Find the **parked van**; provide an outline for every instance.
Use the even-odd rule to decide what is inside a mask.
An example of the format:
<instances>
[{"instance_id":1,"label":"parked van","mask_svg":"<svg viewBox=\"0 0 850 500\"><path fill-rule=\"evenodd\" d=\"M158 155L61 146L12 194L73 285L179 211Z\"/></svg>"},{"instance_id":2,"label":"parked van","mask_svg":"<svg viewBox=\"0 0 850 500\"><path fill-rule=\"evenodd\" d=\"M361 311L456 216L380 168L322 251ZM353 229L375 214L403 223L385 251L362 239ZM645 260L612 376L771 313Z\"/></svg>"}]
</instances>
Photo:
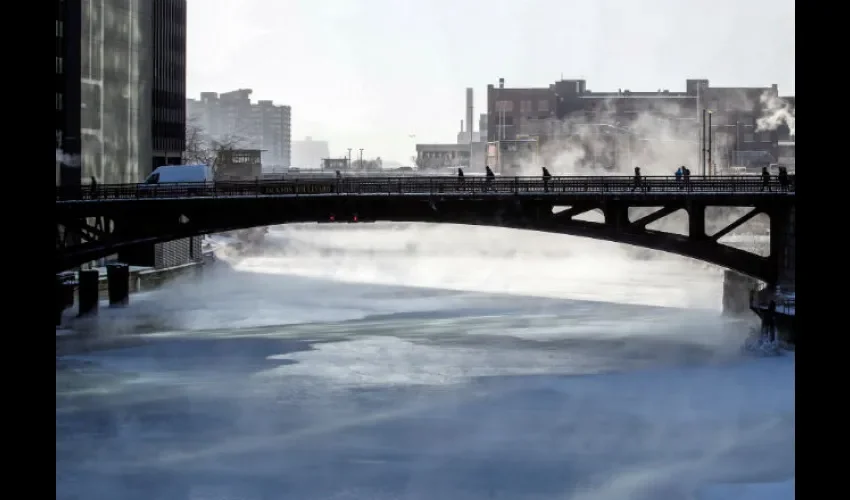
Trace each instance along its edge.
<instances>
[{"instance_id":1,"label":"parked van","mask_svg":"<svg viewBox=\"0 0 850 500\"><path fill-rule=\"evenodd\" d=\"M183 183L214 182L212 167L202 164L196 165L171 165L161 166L155 169L145 180L145 184Z\"/></svg>"},{"instance_id":2,"label":"parked van","mask_svg":"<svg viewBox=\"0 0 850 500\"><path fill-rule=\"evenodd\" d=\"M141 191L147 195L152 195L158 191L156 186L162 185L187 184L185 187L186 195L195 195L203 193L205 188L205 183L212 183L214 180L212 167L202 164L196 165L169 165L157 167L145 180L144 184Z\"/></svg>"}]
</instances>

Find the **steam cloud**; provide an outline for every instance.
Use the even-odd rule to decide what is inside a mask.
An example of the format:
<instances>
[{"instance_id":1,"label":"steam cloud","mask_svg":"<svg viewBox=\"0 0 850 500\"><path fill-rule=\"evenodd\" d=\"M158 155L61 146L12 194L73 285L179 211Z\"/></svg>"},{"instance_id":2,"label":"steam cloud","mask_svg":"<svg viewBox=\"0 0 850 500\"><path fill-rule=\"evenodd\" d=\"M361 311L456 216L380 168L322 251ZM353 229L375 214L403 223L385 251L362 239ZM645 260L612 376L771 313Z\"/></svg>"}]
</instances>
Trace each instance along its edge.
<instances>
[{"instance_id":1,"label":"steam cloud","mask_svg":"<svg viewBox=\"0 0 850 500\"><path fill-rule=\"evenodd\" d=\"M56 163L62 163L69 166L77 167L81 165L81 160L80 155L73 155L65 153L62 149L56 148Z\"/></svg>"},{"instance_id":2,"label":"steam cloud","mask_svg":"<svg viewBox=\"0 0 850 500\"><path fill-rule=\"evenodd\" d=\"M630 175L638 165L644 175L672 175L679 166L688 165L695 174L699 157L698 124L696 113L691 117L676 103L659 103L653 110L638 111L627 123L623 123L621 116L615 108L613 100L607 100L592 116L570 117L566 119L528 120L522 126L555 138L542 147L540 153L542 163L548 166L554 175ZM540 166L530 161L521 165L519 175L540 175ZM718 151L724 151L728 145L725 137L718 136L713 148Z\"/></svg>"},{"instance_id":3,"label":"steam cloud","mask_svg":"<svg viewBox=\"0 0 850 500\"><path fill-rule=\"evenodd\" d=\"M795 108L791 106L788 102L775 95L766 92L759 97L763 108L763 116L758 119L756 131L772 131L785 124L789 128L791 137L795 137Z\"/></svg>"}]
</instances>

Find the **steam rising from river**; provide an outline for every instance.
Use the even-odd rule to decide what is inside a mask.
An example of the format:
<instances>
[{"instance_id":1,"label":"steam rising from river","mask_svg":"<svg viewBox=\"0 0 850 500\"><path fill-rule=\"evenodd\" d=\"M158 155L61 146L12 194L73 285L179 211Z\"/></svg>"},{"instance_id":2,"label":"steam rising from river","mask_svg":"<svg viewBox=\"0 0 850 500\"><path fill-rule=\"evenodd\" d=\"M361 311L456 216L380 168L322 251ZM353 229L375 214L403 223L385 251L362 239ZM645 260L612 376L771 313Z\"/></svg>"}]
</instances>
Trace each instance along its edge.
<instances>
[{"instance_id":1,"label":"steam rising from river","mask_svg":"<svg viewBox=\"0 0 850 500\"><path fill-rule=\"evenodd\" d=\"M794 358L746 359L738 349L748 326L719 318L720 270L663 253L649 261L631 259L623 246L562 236L477 227L378 224L274 227L262 255L234 259L205 275L132 297L128 310L103 310L98 319L76 325L108 335L120 328L140 346L61 359L72 368L57 374L57 498L226 498L479 499L747 499L733 483L780 482L794 477ZM787 483L772 499L789 499Z\"/></svg>"}]
</instances>

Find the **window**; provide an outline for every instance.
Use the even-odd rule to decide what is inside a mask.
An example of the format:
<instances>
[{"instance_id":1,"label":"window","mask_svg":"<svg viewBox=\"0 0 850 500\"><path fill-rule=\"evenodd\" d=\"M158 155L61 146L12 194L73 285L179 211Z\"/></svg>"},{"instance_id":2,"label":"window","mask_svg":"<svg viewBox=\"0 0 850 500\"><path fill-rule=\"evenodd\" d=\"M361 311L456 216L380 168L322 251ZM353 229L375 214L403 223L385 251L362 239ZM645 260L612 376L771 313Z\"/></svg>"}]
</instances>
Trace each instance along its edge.
<instances>
[{"instance_id":1,"label":"window","mask_svg":"<svg viewBox=\"0 0 850 500\"><path fill-rule=\"evenodd\" d=\"M524 100L520 102L520 112L525 113L530 113L532 110L532 101L530 100Z\"/></svg>"},{"instance_id":2,"label":"window","mask_svg":"<svg viewBox=\"0 0 850 500\"><path fill-rule=\"evenodd\" d=\"M63 95L60 93L56 93L56 110L62 110L63 108Z\"/></svg>"},{"instance_id":3,"label":"window","mask_svg":"<svg viewBox=\"0 0 850 500\"><path fill-rule=\"evenodd\" d=\"M744 127L743 136L743 141L746 142L754 142L754 138L753 127L751 126L746 126Z\"/></svg>"},{"instance_id":4,"label":"window","mask_svg":"<svg viewBox=\"0 0 850 500\"><path fill-rule=\"evenodd\" d=\"M62 74L63 72L63 58L61 57L55 57L56 69L56 74Z\"/></svg>"},{"instance_id":5,"label":"window","mask_svg":"<svg viewBox=\"0 0 850 500\"><path fill-rule=\"evenodd\" d=\"M496 111L499 112L512 112L513 110L513 101L497 101L496 104Z\"/></svg>"},{"instance_id":6,"label":"window","mask_svg":"<svg viewBox=\"0 0 850 500\"><path fill-rule=\"evenodd\" d=\"M549 101L547 100L539 100L538 103L538 111L549 111Z\"/></svg>"},{"instance_id":7,"label":"window","mask_svg":"<svg viewBox=\"0 0 850 500\"><path fill-rule=\"evenodd\" d=\"M63 37L63 22L59 20L56 20L56 37Z\"/></svg>"}]
</instances>

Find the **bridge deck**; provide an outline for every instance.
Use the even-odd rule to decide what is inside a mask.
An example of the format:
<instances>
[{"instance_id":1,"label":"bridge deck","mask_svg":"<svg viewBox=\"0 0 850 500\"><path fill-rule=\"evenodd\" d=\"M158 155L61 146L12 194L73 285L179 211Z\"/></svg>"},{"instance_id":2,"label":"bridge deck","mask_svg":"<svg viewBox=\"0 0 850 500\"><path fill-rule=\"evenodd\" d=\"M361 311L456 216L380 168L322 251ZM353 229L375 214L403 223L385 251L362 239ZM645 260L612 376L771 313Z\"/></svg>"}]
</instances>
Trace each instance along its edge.
<instances>
[{"instance_id":1,"label":"bridge deck","mask_svg":"<svg viewBox=\"0 0 850 500\"><path fill-rule=\"evenodd\" d=\"M377 196L483 198L517 196L556 200L560 198L581 199L609 198L638 201L653 199L722 197L727 200L770 198L795 195L795 182L793 176L787 186L781 186L776 178L772 178L766 189L761 178L752 176L716 177L693 177L687 182L670 177L645 177L638 183L631 177L588 177L584 176L554 177L546 181L538 177L499 177L492 179L477 177L374 177L315 179L287 179L283 180L201 183L103 185L95 188L75 186L57 187L57 202L62 204L86 201L107 202L111 201L149 199L170 200L191 198L324 197L372 197Z\"/></svg>"}]
</instances>

